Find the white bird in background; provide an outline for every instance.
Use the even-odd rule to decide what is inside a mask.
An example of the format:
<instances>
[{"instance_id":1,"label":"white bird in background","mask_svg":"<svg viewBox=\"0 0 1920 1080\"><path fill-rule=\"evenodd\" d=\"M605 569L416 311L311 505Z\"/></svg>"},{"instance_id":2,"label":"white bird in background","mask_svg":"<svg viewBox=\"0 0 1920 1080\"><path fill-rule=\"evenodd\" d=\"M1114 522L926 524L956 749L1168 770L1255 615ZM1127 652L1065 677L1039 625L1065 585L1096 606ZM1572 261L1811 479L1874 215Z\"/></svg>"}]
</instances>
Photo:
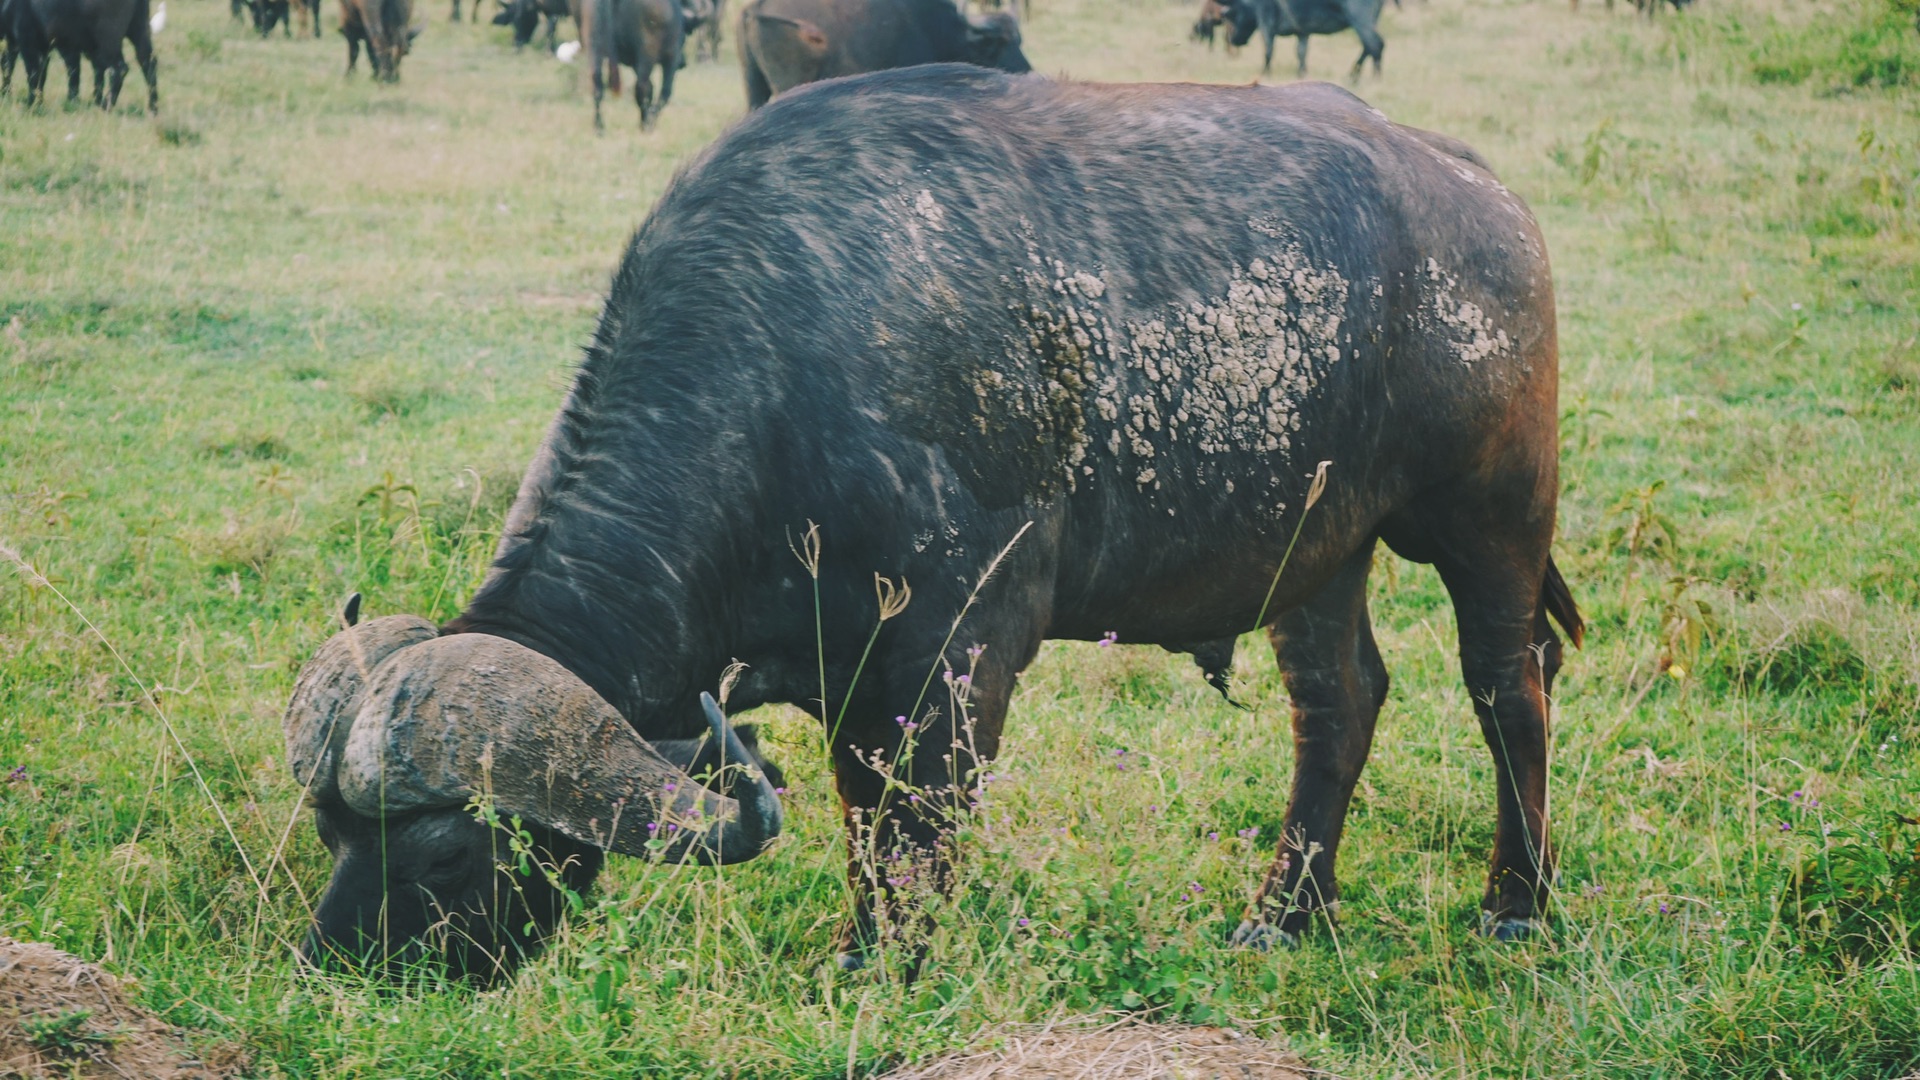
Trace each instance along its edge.
<instances>
[{"instance_id":1,"label":"white bird in background","mask_svg":"<svg viewBox=\"0 0 1920 1080\"><path fill-rule=\"evenodd\" d=\"M579 41L570 41L559 44L555 52L556 59L562 63L572 63L581 48Z\"/></svg>"},{"instance_id":2,"label":"white bird in background","mask_svg":"<svg viewBox=\"0 0 1920 1080\"><path fill-rule=\"evenodd\" d=\"M156 34L164 30L166 23L166 7L165 0L161 0L150 20L151 31Z\"/></svg>"}]
</instances>

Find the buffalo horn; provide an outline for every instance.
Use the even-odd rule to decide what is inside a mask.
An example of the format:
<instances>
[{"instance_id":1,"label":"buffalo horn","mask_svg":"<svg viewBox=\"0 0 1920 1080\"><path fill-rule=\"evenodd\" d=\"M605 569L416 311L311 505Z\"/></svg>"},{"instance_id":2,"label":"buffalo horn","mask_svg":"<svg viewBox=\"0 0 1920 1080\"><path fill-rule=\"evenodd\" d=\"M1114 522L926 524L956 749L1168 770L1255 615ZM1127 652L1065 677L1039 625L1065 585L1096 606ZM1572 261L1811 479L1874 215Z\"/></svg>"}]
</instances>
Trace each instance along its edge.
<instances>
[{"instance_id":1,"label":"buffalo horn","mask_svg":"<svg viewBox=\"0 0 1920 1080\"><path fill-rule=\"evenodd\" d=\"M292 776L315 799L331 801L337 794L335 779L340 753L359 708L363 689L374 670L396 651L437 637L435 625L414 616L395 615L358 623L359 594L354 594L342 615L349 628L328 639L300 672L282 724Z\"/></svg>"},{"instance_id":2,"label":"buffalo horn","mask_svg":"<svg viewBox=\"0 0 1920 1080\"><path fill-rule=\"evenodd\" d=\"M551 658L503 638L482 634L456 634L415 645L373 673L341 761L338 783L343 800L355 811L368 817L461 806L483 794L500 813L544 825L583 843L630 855L657 855L665 861L722 864L752 859L781 829L780 800L765 776L753 769L750 783L736 785L738 800L710 792L657 752L587 685ZM728 760L752 770L751 759L719 711L707 700L707 719Z\"/></svg>"}]
</instances>

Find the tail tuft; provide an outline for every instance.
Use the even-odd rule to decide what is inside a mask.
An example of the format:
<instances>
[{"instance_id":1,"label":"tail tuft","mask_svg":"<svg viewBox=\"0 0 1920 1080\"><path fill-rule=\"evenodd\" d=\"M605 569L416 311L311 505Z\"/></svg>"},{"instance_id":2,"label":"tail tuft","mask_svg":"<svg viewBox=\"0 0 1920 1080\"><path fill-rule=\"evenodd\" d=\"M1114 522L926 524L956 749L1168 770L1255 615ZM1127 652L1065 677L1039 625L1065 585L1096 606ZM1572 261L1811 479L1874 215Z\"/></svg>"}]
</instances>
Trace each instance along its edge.
<instances>
[{"instance_id":1,"label":"tail tuft","mask_svg":"<svg viewBox=\"0 0 1920 1080\"><path fill-rule=\"evenodd\" d=\"M1549 555L1542 591L1542 607L1562 628L1576 648L1583 646L1585 626L1566 582L1557 566Z\"/></svg>"}]
</instances>

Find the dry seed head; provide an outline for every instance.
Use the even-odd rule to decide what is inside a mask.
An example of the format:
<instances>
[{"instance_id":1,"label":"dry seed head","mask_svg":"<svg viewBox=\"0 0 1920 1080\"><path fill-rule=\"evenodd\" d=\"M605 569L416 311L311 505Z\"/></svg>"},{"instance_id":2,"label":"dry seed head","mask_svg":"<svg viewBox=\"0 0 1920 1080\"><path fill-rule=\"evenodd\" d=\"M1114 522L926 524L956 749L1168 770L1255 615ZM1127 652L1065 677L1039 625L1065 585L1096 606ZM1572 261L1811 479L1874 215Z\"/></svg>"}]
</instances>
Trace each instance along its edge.
<instances>
[{"instance_id":1,"label":"dry seed head","mask_svg":"<svg viewBox=\"0 0 1920 1080\"><path fill-rule=\"evenodd\" d=\"M879 610L879 621L884 622L902 613L910 602L912 594L910 586L903 575L897 588L891 580L880 575L876 571L874 578Z\"/></svg>"},{"instance_id":2,"label":"dry seed head","mask_svg":"<svg viewBox=\"0 0 1920 1080\"><path fill-rule=\"evenodd\" d=\"M1329 460L1321 460L1318 465L1306 497L1303 513L1313 507L1323 494L1326 486L1328 470L1333 462Z\"/></svg>"},{"instance_id":3,"label":"dry seed head","mask_svg":"<svg viewBox=\"0 0 1920 1080\"><path fill-rule=\"evenodd\" d=\"M821 559L822 545L819 526L809 519L807 523L807 528L797 545L789 537L789 546L802 565L813 579L818 580Z\"/></svg>"},{"instance_id":4,"label":"dry seed head","mask_svg":"<svg viewBox=\"0 0 1920 1080\"><path fill-rule=\"evenodd\" d=\"M723 669L718 686L718 699L720 704L725 707L732 690L749 665L735 658Z\"/></svg>"}]
</instances>

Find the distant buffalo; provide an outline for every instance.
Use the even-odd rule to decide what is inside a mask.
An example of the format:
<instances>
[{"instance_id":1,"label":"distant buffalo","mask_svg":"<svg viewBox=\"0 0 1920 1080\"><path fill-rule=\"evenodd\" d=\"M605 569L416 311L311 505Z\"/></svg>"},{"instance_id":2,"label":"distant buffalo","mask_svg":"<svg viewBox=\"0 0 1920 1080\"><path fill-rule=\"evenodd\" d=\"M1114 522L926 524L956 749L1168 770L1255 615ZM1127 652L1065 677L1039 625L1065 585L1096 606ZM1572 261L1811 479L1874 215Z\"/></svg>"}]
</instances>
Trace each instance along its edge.
<instances>
[{"instance_id":1,"label":"distant buffalo","mask_svg":"<svg viewBox=\"0 0 1920 1080\"><path fill-rule=\"evenodd\" d=\"M531 41L543 16L546 24L546 50L553 53L557 44L557 26L559 18L571 15L569 0L513 0L503 5L492 21L494 25L512 27L514 47L519 50Z\"/></svg>"},{"instance_id":2,"label":"distant buffalo","mask_svg":"<svg viewBox=\"0 0 1920 1080\"><path fill-rule=\"evenodd\" d=\"M743 9L739 32L749 109L764 105L772 96L802 84L830 78L939 62L964 62L1017 74L1032 70L1023 53L1017 20L1008 12L965 17L950 0L754 0Z\"/></svg>"},{"instance_id":3,"label":"distant buffalo","mask_svg":"<svg viewBox=\"0 0 1920 1080\"><path fill-rule=\"evenodd\" d=\"M605 91L620 92L620 67L624 65L635 70L634 94L643 131L651 128L671 97L675 73L683 63L684 16L678 0L572 0L572 13L579 28L581 42L591 64L595 129L604 129L601 107ZM656 64L662 70L657 101L654 96L651 73Z\"/></svg>"},{"instance_id":4,"label":"distant buffalo","mask_svg":"<svg viewBox=\"0 0 1920 1080\"><path fill-rule=\"evenodd\" d=\"M5 0L7 50L16 50L25 63L29 106L43 93L53 51L60 53L68 72L68 100L78 99L81 56L91 58L94 68L94 103L109 110L115 106L128 69L121 43L130 38L149 89L148 111L157 112L157 62L153 54L147 0ZM11 59L4 61L10 81Z\"/></svg>"},{"instance_id":5,"label":"distant buffalo","mask_svg":"<svg viewBox=\"0 0 1920 1080\"><path fill-rule=\"evenodd\" d=\"M351 74L355 68L361 44L365 43L373 76L377 81L398 82L400 61L410 50L411 42L419 31L411 28L411 0L341 0L340 32L348 42L347 74Z\"/></svg>"},{"instance_id":6,"label":"distant buffalo","mask_svg":"<svg viewBox=\"0 0 1920 1080\"><path fill-rule=\"evenodd\" d=\"M1367 59L1372 59L1376 76L1380 71L1384 42L1376 28L1383 4L1380 0L1218 0L1232 28L1230 40L1235 47L1247 44L1257 30L1264 38L1263 73L1271 73L1275 37L1292 36L1296 37L1297 75L1305 77L1309 37L1316 34L1332 34L1353 28L1364 47L1352 70L1350 78L1357 80Z\"/></svg>"}]
</instances>

